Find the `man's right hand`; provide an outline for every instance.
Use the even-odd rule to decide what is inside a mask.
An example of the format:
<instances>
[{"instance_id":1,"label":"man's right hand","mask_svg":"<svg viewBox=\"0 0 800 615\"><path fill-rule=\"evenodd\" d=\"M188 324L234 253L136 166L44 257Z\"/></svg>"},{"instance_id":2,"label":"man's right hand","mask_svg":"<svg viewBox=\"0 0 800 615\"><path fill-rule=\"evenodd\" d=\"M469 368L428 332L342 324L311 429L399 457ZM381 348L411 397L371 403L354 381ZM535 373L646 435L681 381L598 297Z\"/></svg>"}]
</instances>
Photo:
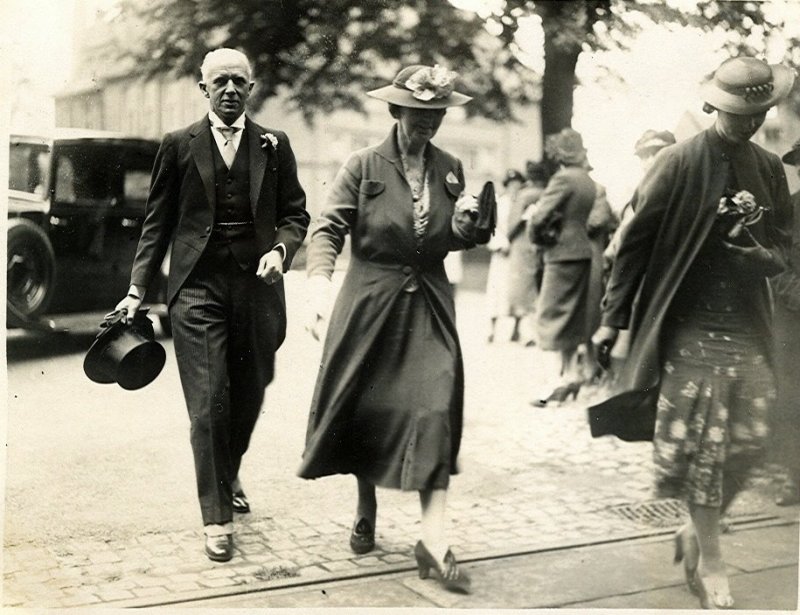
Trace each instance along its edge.
<instances>
[{"instance_id":1,"label":"man's right hand","mask_svg":"<svg viewBox=\"0 0 800 615\"><path fill-rule=\"evenodd\" d=\"M124 316L124 320L126 324L130 324L132 322L135 315L142 303L142 299L129 294L118 303L115 308L115 311L123 312Z\"/></svg>"}]
</instances>

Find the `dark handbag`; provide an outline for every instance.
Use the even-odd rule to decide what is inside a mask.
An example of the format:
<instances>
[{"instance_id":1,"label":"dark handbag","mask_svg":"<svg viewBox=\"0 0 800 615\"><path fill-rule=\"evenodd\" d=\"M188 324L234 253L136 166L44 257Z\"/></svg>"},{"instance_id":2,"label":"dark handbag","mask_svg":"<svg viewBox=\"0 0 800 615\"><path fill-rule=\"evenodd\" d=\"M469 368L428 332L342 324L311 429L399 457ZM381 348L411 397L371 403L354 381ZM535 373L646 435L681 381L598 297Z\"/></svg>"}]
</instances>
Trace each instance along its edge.
<instances>
[{"instance_id":1,"label":"dark handbag","mask_svg":"<svg viewBox=\"0 0 800 615\"><path fill-rule=\"evenodd\" d=\"M542 222L538 224L533 224L529 223L529 239L535 244L541 246L552 246L558 243L562 225L563 214L559 211L555 210L549 214L547 218Z\"/></svg>"},{"instance_id":2,"label":"dark handbag","mask_svg":"<svg viewBox=\"0 0 800 615\"><path fill-rule=\"evenodd\" d=\"M491 181L487 181L484 185L478 197L478 216L475 225L475 242L478 244L487 244L495 231L497 220L497 206L494 186Z\"/></svg>"}]
</instances>

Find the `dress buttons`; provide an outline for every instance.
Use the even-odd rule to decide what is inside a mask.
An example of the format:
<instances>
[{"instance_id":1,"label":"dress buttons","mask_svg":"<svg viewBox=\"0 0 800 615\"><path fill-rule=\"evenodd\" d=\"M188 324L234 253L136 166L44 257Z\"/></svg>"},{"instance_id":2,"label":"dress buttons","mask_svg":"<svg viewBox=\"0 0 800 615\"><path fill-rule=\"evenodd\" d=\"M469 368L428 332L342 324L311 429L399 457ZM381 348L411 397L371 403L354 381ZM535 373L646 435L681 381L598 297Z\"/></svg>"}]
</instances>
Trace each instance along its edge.
<instances>
[{"instance_id":1,"label":"dress buttons","mask_svg":"<svg viewBox=\"0 0 800 615\"><path fill-rule=\"evenodd\" d=\"M411 266L405 265L407 266L403 266L402 271L403 273L407 275L412 273L413 270Z\"/></svg>"},{"instance_id":2,"label":"dress buttons","mask_svg":"<svg viewBox=\"0 0 800 615\"><path fill-rule=\"evenodd\" d=\"M207 233L210 233L212 229L212 227L211 226L207 226L205 229L206 234Z\"/></svg>"},{"instance_id":3,"label":"dress buttons","mask_svg":"<svg viewBox=\"0 0 800 615\"><path fill-rule=\"evenodd\" d=\"M226 198L230 199L232 198L232 194L231 193L227 193L226 196Z\"/></svg>"}]
</instances>

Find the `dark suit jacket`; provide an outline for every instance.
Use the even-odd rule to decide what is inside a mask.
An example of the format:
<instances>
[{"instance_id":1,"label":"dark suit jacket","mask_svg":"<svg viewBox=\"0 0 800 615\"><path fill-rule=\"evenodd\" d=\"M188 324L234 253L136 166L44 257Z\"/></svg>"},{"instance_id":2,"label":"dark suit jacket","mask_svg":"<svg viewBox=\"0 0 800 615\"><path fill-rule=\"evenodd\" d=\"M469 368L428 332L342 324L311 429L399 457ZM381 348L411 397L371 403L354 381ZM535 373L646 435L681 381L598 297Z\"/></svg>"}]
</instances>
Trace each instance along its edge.
<instances>
[{"instance_id":1,"label":"dark suit jacket","mask_svg":"<svg viewBox=\"0 0 800 615\"><path fill-rule=\"evenodd\" d=\"M595 200L596 192L595 183L584 169L577 167L564 167L553 175L534 208L529 224L533 228L543 224L555 211L561 214L561 229L557 244L543 248L543 258L545 263L591 259L592 250L587 231L587 221Z\"/></svg>"},{"instance_id":2,"label":"dark suit jacket","mask_svg":"<svg viewBox=\"0 0 800 615\"><path fill-rule=\"evenodd\" d=\"M165 135L155 161L142 231L131 274L131 284L148 288L171 243L167 296L167 303L171 305L177 293L197 263L209 240L216 206L214 164L211 148L216 146L210 131L210 122L207 116L191 126ZM250 169L250 199L259 254L264 254L281 242L286 248L284 271L288 269L306 234L309 218L305 208L305 194L298 180L296 161L286 134L278 130L264 128L245 118L245 137L239 147L249 147ZM261 136L271 132L277 139L277 148ZM278 282L277 294L283 302L282 282Z\"/></svg>"}]
</instances>

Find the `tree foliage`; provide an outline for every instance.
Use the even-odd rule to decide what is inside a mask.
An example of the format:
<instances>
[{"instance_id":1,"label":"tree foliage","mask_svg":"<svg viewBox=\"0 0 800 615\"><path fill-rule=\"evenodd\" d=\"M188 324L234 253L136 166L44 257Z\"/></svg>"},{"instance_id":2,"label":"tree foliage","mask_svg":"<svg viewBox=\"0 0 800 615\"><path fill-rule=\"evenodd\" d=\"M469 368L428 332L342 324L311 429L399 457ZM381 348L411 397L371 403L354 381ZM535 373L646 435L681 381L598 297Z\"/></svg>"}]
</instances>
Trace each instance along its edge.
<instances>
[{"instance_id":1,"label":"tree foliage","mask_svg":"<svg viewBox=\"0 0 800 615\"><path fill-rule=\"evenodd\" d=\"M167 71L196 75L206 50L221 46L238 47L251 58L259 86L252 100L256 106L279 92L286 92L288 102L308 119L340 108L361 109L364 91L387 83L402 66L414 63L442 64L460 72L463 88L476 97L467 112L499 120L511 120L515 105L528 103L541 97L543 135L570 125L576 65L581 52L626 46L646 21L724 31L730 53L762 53L769 35L782 27L781 15L770 17L763 2L702 0L686 11L670 0L506 0L500 13L477 13L459 8L444 0L188 0L122 0L121 10L111 29L124 34L113 37L108 49L118 50L141 71L148 73ZM539 16L544 34L545 74L537 75L520 60L515 37L523 17Z\"/></svg>"}]
</instances>

